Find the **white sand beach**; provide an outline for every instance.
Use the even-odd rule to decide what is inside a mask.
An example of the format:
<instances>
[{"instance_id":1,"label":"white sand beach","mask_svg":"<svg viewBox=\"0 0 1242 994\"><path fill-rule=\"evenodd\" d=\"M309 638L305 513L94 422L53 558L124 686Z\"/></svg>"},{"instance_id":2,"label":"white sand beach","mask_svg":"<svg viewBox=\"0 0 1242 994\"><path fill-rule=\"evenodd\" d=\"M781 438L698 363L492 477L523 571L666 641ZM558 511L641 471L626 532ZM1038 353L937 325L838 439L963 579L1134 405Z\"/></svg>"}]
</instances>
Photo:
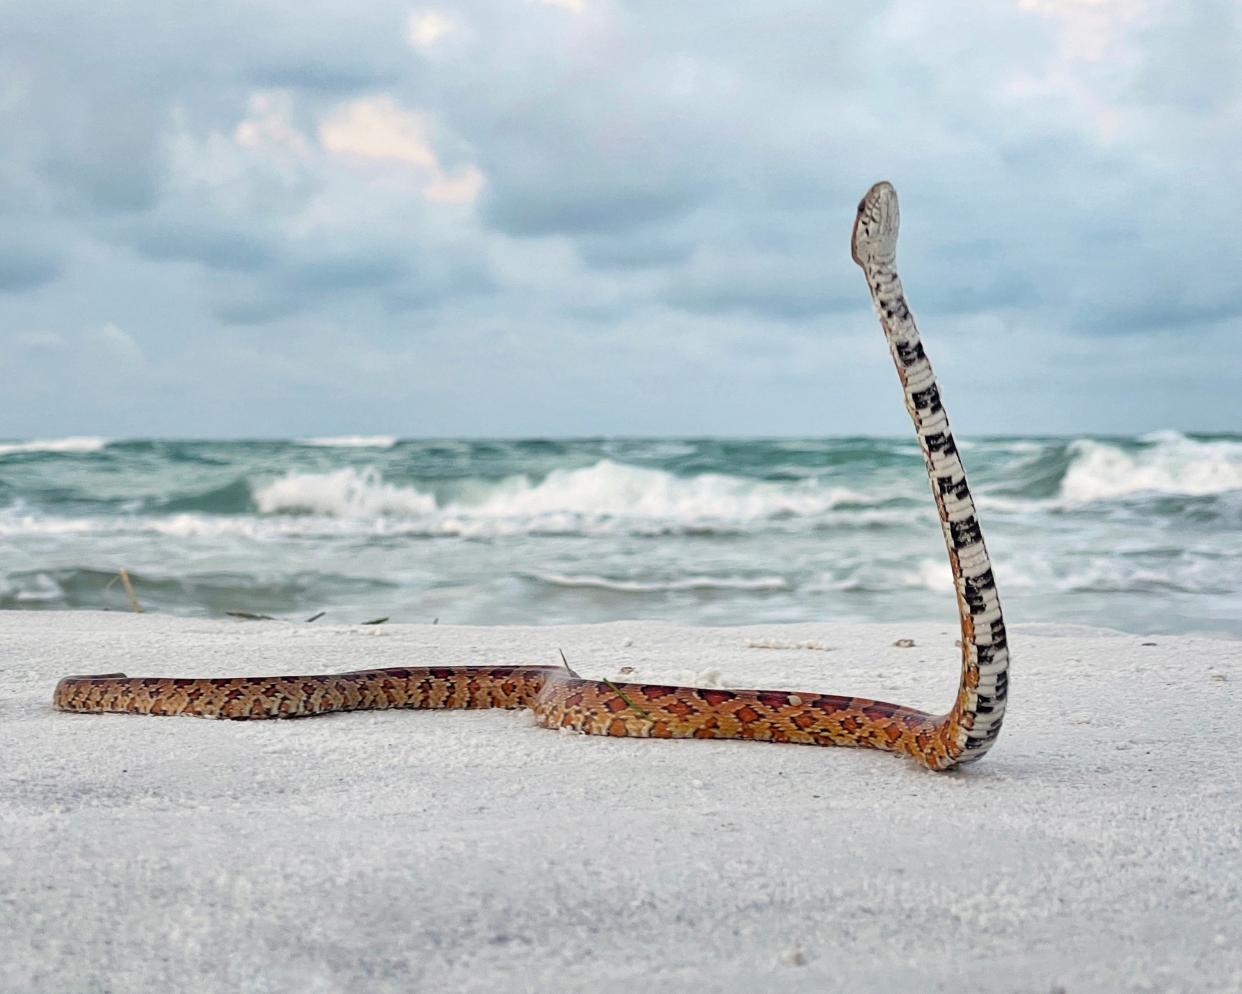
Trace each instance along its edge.
<instances>
[{"instance_id":1,"label":"white sand beach","mask_svg":"<svg viewBox=\"0 0 1242 994\"><path fill-rule=\"evenodd\" d=\"M939 711L958 680L951 625L802 625L707 629L644 623L539 628L420 626L336 627L78 612L2 614L0 626L0 991L446 992L805 991L1223 992L1242 989L1242 765L1236 759L1242 642L1206 638L1128 635L1097 629L1014 625L1010 708L998 746L978 765L935 775L899 757L865 751L761 744L591 738L539 729L524 712L361 713L256 723L54 713L49 696L60 675L96 672L181 676L330 671L389 665L552 663L559 647L582 675L685 682L855 693Z\"/></svg>"}]
</instances>

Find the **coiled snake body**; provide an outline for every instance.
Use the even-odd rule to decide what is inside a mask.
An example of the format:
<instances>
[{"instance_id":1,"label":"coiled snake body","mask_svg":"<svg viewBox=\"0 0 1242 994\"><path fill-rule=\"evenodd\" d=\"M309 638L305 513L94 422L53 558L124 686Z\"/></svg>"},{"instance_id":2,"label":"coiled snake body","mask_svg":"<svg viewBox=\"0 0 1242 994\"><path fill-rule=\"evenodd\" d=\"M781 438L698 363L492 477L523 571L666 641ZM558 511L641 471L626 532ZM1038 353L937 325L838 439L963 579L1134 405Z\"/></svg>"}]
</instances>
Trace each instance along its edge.
<instances>
[{"instance_id":1,"label":"coiled snake body","mask_svg":"<svg viewBox=\"0 0 1242 994\"><path fill-rule=\"evenodd\" d=\"M565 668L542 666L373 669L334 675L202 679L134 678L119 674L67 677L56 686L53 705L62 711L173 714L235 719L298 717L337 711L395 708L531 708L540 725L602 735L665 738L717 738L867 747L908 754L936 771L983 757L1000 731L1006 701L1008 656L1004 623L988 557L965 476L930 367L894 267L899 215L895 189L883 182L872 187L859 205L852 238L852 257L862 268L903 387L907 406L922 449L949 556L961 621L962 671L957 695L947 715L935 716L903 706L864 699L784 691L705 689L585 680Z\"/></svg>"}]
</instances>

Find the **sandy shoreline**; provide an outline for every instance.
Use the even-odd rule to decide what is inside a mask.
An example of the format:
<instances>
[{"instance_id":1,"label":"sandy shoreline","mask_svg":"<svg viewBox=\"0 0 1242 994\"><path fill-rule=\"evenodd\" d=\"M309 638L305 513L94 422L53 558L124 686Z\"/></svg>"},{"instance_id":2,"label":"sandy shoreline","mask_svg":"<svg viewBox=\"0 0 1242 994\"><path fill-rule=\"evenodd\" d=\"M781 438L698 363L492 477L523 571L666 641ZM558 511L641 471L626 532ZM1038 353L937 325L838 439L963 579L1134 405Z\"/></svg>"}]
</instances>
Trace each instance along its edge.
<instances>
[{"instance_id":1,"label":"sandy shoreline","mask_svg":"<svg viewBox=\"0 0 1242 994\"><path fill-rule=\"evenodd\" d=\"M1242 991L1242 954L1232 922L1242 920L1242 770L1234 752L1242 642L1015 625L1011 708L999 745L975 768L940 776L883 753L747 743L610 740L547 732L516 713L363 713L292 722L241 723L54 714L47 702L59 676L121 669L136 676L317 672L383 665L553 662L560 647L583 676L616 676L628 664L637 679L857 693L938 711L948 703L957 676L951 624L799 625L699 630L645 622L553 628L340 627L201 621L117 613L0 613L0 991L619 991L643 988L707 991L983 988L1028 991Z\"/></svg>"}]
</instances>

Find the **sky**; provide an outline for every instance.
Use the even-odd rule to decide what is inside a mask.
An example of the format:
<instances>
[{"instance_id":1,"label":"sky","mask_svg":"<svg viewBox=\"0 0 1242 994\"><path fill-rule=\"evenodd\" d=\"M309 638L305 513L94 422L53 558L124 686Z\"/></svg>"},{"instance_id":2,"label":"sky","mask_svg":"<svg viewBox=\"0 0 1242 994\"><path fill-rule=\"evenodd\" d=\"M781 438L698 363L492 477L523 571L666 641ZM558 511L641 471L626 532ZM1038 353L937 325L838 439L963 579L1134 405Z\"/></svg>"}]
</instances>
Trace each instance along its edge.
<instances>
[{"instance_id":1,"label":"sky","mask_svg":"<svg viewBox=\"0 0 1242 994\"><path fill-rule=\"evenodd\" d=\"M903 202L899 268L958 435L1242 429L1242 7L1230 0L968 0L958 3L735 0L727 4L597 0L464 0L460 3L2 0L0 29L0 437L267 437L367 433L409 436L818 435L908 432L896 378L848 244L855 205L872 181L891 179Z\"/></svg>"}]
</instances>

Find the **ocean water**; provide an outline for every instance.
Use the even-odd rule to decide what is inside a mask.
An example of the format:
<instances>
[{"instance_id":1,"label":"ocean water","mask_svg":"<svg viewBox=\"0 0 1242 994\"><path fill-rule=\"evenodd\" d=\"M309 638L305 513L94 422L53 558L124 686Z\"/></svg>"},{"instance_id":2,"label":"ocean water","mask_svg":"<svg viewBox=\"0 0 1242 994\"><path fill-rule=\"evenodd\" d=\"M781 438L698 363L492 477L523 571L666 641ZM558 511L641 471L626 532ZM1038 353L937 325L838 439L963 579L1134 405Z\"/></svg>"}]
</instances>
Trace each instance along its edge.
<instances>
[{"instance_id":1,"label":"ocean water","mask_svg":"<svg viewBox=\"0 0 1242 994\"><path fill-rule=\"evenodd\" d=\"M324 611L323 624L370 620L483 624L568 623L640 618L715 625L791 621L945 620L956 618L944 547L915 441L901 438L772 439L405 440L371 437L262 441L111 440L84 437L0 442L0 607L8 609L128 608L116 571L125 567L144 609L193 616L247 612L300 621ZM1010 621L1080 623L1144 632L1242 632L1242 436L1159 433L1140 437L994 438L959 441L991 550L1003 603Z\"/></svg>"}]
</instances>

